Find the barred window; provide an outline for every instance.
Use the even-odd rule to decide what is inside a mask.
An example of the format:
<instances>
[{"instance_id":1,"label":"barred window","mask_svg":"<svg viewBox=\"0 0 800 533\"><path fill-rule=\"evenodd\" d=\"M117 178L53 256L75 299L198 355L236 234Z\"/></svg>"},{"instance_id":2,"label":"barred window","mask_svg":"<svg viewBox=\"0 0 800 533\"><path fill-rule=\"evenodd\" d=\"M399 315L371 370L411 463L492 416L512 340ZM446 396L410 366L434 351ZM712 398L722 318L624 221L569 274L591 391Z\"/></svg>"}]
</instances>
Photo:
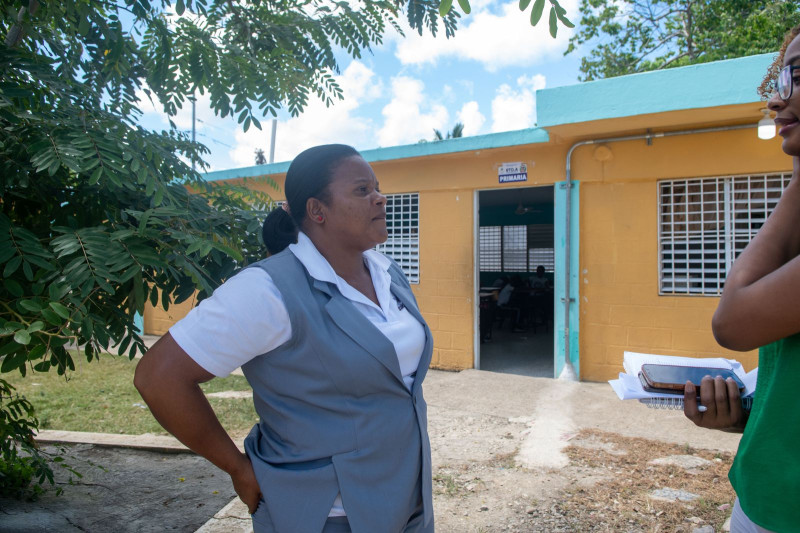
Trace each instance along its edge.
<instances>
[{"instance_id":1,"label":"barred window","mask_svg":"<svg viewBox=\"0 0 800 533\"><path fill-rule=\"evenodd\" d=\"M554 237L554 228L553 224L538 224L527 226L528 266L528 271L535 272L538 266L544 266L546 272L554 272L555 268Z\"/></svg>"},{"instance_id":2,"label":"barred window","mask_svg":"<svg viewBox=\"0 0 800 533\"><path fill-rule=\"evenodd\" d=\"M501 226L483 226L479 228L479 260L480 270L485 271L502 271Z\"/></svg>"},{"instance_id":3,"label":"barred window","mask_svg":"<svg viewBox=\"0 0 800 533\"><path fill-rule=\"evenodd\" d=\"M776 205L791 176L790 174L770 174L764 175L661 181L659 185L659 262L660 294L674 294L717 295L721 294L726 276L733 262L757 232Z\"/></svg>"},{"instance_id":4,"label":"barred window","mask_svg":"<svg viewBox=\"0 0 800 533\"><path fill-rule=\"evenodd\" d=\"M419 283L419 193L414 193L388 194L386 207L388 238L386 242L377 246L376 249L394 259L402 268L410 283Z\"/></svg>"},{"instance_id":5,"label":"barred window","mask_svg":"<svg viewBox=\"0 0 800 533\"><path fill-rule=\"evenodd\" d=\"M504 271L527 271L527 226L503 226L503 236L502 251L503 267Z\"/></svg>"},{"instance_id":6,"label":"barred window","mask_svg":"<svg viewBox=\"0 0 800 533\"><path fill-rule=\"evenodd\" d=\"M554 250L553 245L554 229L552 224L535 224L533 225L494 226L480 226L479 231L479 258L480 270L486 272L535 272L538 265L543 265L548 272L552 272L554 268Z\"/></svg>"}]
</instances>

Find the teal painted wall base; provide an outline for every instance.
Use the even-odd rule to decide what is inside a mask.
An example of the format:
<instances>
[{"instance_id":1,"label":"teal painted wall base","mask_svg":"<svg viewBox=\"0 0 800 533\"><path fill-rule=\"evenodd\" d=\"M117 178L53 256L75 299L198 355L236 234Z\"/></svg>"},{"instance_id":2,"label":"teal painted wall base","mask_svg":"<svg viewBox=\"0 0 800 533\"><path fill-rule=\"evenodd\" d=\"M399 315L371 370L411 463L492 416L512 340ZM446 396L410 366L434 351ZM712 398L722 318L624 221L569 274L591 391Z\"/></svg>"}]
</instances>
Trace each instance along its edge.
<instances>
[{"instance_id":1,"label":"teal painted wall base","mask_svg":"<svg viewBox=\"0 0 800 533\"><path fill-rule=\"evenodd\" d=\"M141 335L144 333L143 326L143 316L139 313L137 312L134 317L134 324L139 335Z\"/></svg>"},{"instance_id":2,"label":"teal painted wall base","mask_svg":"<svg viewBox=\"0 0 800 533\"><path fill-rule=\"evenodd\" d=\"M566 182L557 182L555 187L554 239L555 251L554 297L554 377L558 377L565 366L565 315L564 304L566 280L565 276L566 268ZM571 301L569 311L569 356L576 373L580 378L579 355L579 254L579 183L572 180L571 195L570 238L570 293Z\"/></svg>"}]
</instances>

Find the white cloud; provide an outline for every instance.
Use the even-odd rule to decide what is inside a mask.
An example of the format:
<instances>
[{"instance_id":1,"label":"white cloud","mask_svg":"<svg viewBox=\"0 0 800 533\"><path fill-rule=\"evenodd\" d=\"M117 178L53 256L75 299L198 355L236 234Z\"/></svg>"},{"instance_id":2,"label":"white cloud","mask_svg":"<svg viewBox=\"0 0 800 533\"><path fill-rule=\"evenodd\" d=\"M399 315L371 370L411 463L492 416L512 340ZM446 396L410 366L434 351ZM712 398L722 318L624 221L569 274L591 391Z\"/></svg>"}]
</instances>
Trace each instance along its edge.
<instances>
[{"instance_id":1,"label":"white cloud","mask_svg":"<svg viewBox=\"0 0 800 533\"><path fill-rule=\"evenodd\" d=\"M310 99L305 111L300 115L278 123L277 128L275 158L276 162L291 160L302 150L316 145L330 143L342 143L358 146L370 143L373 124L370 119L354 116L353 112L362 104L379 97L383 89L380 80L376 80L374 72L358 61L353 61L340 76L336 78L344 93L344 100L335 100L334 105L328 107L316 97ZM271 133L271 121L267 120L262 123L262 131L252 127L246 133L239 129L235 133L235 147L228 153L236 166L253 166L255 149L263 149L268 156Z\"/></svg>"},{"instance_id":2,"label":"white cloud","mask_svg":"<svg viewBox=\"0 0 800 533\"><path fill-rule=\"evenodd\" d=\"M382 113L385 119L383 127L377 131L378 144L384 147L418 142L420 139L432 139L434 129L442 130L446 128L449 117L447 109L442 104L431 104L424 94L424 84L420 80L405 76L398 76L392 79L392 101L383 108Z\"/></svg>"},{"instance_id":3,"label":"white cloud","mask_svg":"<svg viewBox=\"0 0 800 533\"><path fill-rule=\"evenodd\" d=\"M492 102L492 132L508 131L532 127L536 121L535 110L535 91L545 87L546 81L544 75L535 75L528 77L523 75L517 79L517 87L513 88L507 84L500 85Z\"/></svg>"},{"instance_id":4,"label":"white cloud","mask_svg":"<svg viewBox=\"0 0 800 533\"><path fill-rule=\"evenodd\" d=\"M457 120L464 125L463 136L470 136L479 133L486 119L484 115L479 110L479 105L477 101L470 101L463 105L457 114Z\"/></svg>"},{"instance_id":5,"label":"white cloud","mask_svg":"<svg viewBox=\"0 0 800 533\"><path fill-rule=\"evenodd\" d=\"M442 32L435 38L426 33L422 36L404 26L405 39L392 36L391 41L397 43L396 55L403 64L416 64L435 63L439 58L452 57L480 62L486 70L492 72L507 66L529 66L549 60L555 60L561 57L574 30L565 27L559 23L558 36L555 40L549 35L548 24L549 8L545 10L541 19L535 27L530 26L530 6L524 13L519 10L517 0L507 2L475 3L471 14L462 17L454 38L446 39ZM564 0L561 4L567 11L568 16L574 19L578 17L578 0Z\"/></svg>"}]
</instances>

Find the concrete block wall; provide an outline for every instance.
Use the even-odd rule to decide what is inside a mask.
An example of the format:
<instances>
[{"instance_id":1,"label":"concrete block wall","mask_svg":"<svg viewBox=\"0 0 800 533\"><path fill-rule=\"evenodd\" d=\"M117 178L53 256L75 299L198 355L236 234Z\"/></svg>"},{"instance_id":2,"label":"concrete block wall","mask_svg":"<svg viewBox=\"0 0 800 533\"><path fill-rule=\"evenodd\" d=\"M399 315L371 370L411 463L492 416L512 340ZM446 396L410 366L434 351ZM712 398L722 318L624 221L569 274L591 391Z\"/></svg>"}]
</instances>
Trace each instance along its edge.
<instances>
[{"instance_id":1,"label":"concrete block wall","mask_svg":"<svg viewBox=\"0 0 800 533\"><path fill-rule=\"evenodd\" d=\"M711 357L720 356L737 359L749 370L757 365L757 352L737 353L722 349L714 340L710 326L719 298L704 296L659 296L658 271L658 224L657 181L649 180L637 182L591 182L581 184L581 222L580 279L581 319L580 364L582 380L601 381L614 378L622 369L623 352L627 350L678 356Z\"/></svg>"},{"instance_id":2,"label":"concrete block wall","mask_svg":"<svg viewBox=\"0 0 800 533\"><path fill-rule=\"evenodd\" d=\"M474 277L473 254L473 191L468 189L441 191L422 191L419 198L420 220L420 284L412 286L422 313L432 331L434 338L434 350L431 366L438 369L457 370L474 367L474 335L473 328L476 306L473 295Z\"/></svg>"},{"instance_id":3,"label":"concrete block wall","mask_svg":"<svg viewBox=\"0 0 800 533\"><path fill-rule=\"evenodd\" d=\"M164 335L174 323L186 316L189 312L196 304L196 299L194 296L181 303L170 305L169 309L165 311L161 305L153 306L148 302L145 307L144 316L144 333L150 335Z\"/></svg>"}]
</instances>

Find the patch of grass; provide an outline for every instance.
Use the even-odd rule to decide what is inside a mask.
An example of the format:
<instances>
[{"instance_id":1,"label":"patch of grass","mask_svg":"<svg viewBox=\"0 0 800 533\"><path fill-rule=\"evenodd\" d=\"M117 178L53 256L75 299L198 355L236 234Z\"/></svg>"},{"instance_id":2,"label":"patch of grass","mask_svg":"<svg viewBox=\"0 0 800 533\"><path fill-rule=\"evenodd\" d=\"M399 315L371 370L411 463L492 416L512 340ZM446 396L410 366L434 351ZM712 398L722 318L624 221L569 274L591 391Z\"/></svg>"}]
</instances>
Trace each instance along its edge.
<instances>
[{"instance_id":1,"label":"patch of grass","mask_svg":"<svg viewBox=\"0 0 800 533\"><path fill-rule=\"evenodd\" d=\"M124 357L105 355L98 360L90 363L80 359L80 354L74 354L77 369L66 377L57 375L55 371L44 373L29 372L25 378L16 373L4 376L13 386L33 404L41 429L130 434L150 433L160 435L167 434L153 417L133 385L133 377L137 361L131 361ZM210 398L209 401L226 430L236 437L246 434L258 419L251 399L230 399ZM224 378L216 378L200 386L206 393L234 390L249 390L249 386L243 376L231 376Z\"/></svg>"},{"instance_id":2,"label":"patch of grass","mask_svg":"<svg viewBox=\"0 0 800 533\"><path fill-rule=\"evenodd\" d=\"M445 494L452 497L459 492L459 488L454 477L450 474L439 473L433 476L433 479L435 487L435 492L441 494Z\"/></svg>"}]
</instances>

